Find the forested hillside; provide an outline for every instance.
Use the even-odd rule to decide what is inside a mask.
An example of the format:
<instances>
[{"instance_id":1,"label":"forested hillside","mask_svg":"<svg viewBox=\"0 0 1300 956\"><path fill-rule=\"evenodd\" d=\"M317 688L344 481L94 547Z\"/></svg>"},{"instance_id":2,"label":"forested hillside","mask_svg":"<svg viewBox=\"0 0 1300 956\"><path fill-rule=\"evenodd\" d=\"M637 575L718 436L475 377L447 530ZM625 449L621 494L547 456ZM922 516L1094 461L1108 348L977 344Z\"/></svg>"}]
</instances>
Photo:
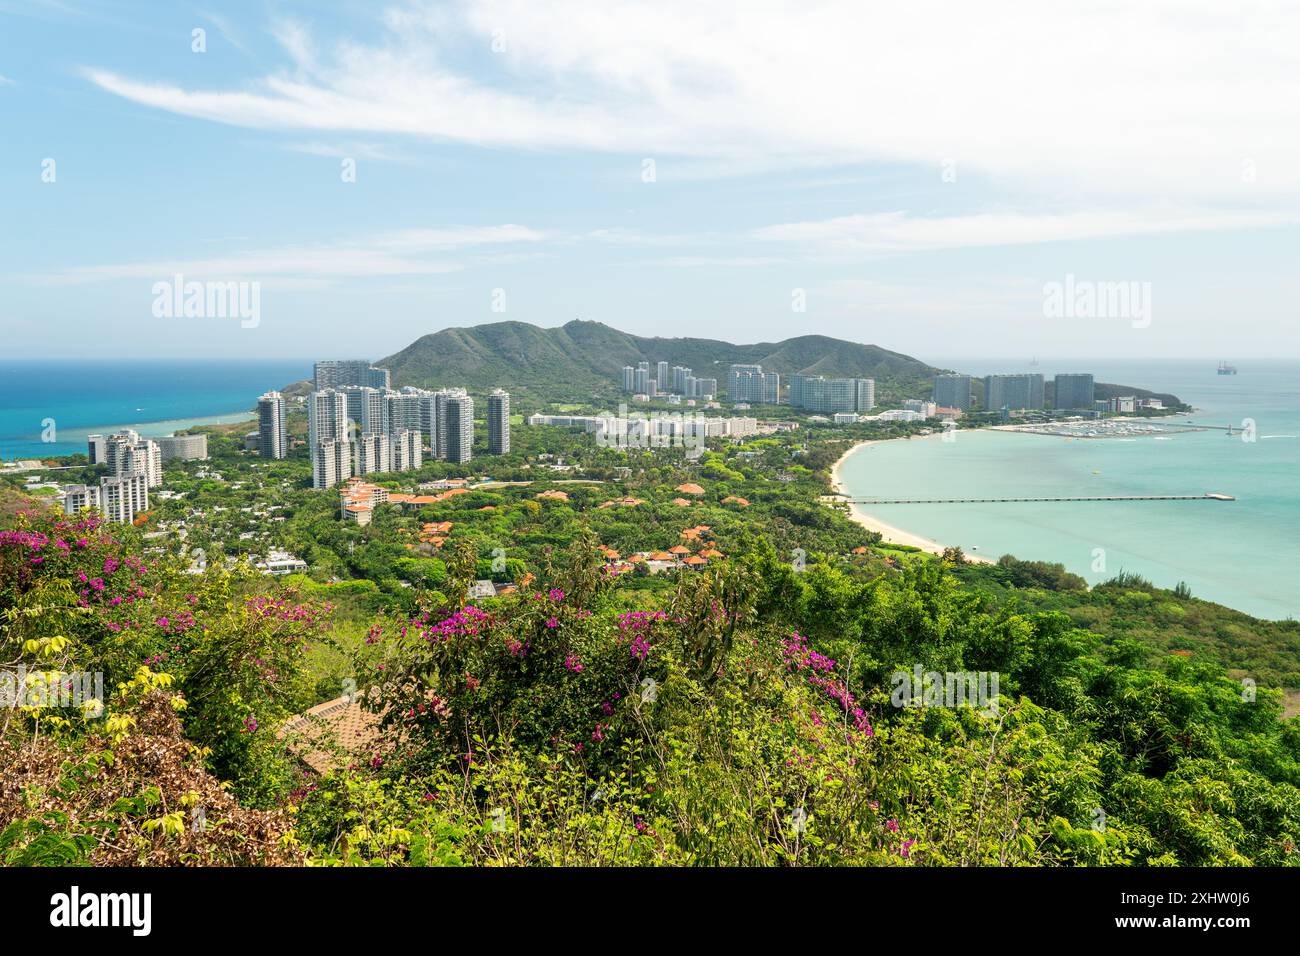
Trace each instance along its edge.
<instances>
[{"instance_id":1,"label":"forested hillside","mask_svg":"<svg viewBox=\"0 0 1300 956\"><path fill-rule=\"evenodd\" d=\"M866 545L839 554L832 520L822 550L794 563L755 526L727 530L727 557L640 588L612 573L582 506L558 502L548 517L521 505L520 520L563 523L565 546L541 548L511 595L469 602L466 590L481 568L472 537L448 543L434 578L385 593L302 578L277 581L237 566L195 570L181 555L147 554L140 530L28 511L0 533L0 592L6 675L22 673L20 706L5 711L0 750L0 860L12 864L92 863L650 865L1273 865L1293 863L1300 826L1300 721L1282 719L1282 690L1226 671L1217 651L1250 658L1250 648L1169 649L1132 625L1139 614L1160 634L1163 604L1194 601L1132 581L1115 583L1124 615L1081 627L1076 611L1089 594L1049 567L1006 562L998 572ZM308 746L333 757L307 760L297 714L340 695L364 708L367 734ZM83 673L103 673L103 694L79 707L58 706L58 692ZM943 689L954 675L998 676L992 696L962 704ZM900 696L900 676L930 673L938 683ZM682 510L697 523L707 504Z\"/></svg>"}]
</instances>

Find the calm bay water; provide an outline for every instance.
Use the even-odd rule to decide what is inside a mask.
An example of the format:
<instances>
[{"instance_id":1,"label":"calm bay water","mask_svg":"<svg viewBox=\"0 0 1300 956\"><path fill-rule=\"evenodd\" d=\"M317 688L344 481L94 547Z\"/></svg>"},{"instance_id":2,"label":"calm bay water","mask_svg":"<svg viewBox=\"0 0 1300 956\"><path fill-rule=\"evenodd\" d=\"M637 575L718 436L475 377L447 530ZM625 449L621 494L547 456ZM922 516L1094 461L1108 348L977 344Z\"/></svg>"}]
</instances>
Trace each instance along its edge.
<instances>
[{"instance_id":1,"label":"calm bay water","mask_svg":"<svg viewBox=\"0 0 1300 956\"><path fill-rule=\"evenodd\" d=\"M198 422L245 420L260 394L311 376L311 363L304 360L284 361L40 361L0 363L0 458L45 457L86 451L85 435L129 426L146 435L164 435ZM54 419L56 442L42 442L45 419Z\"/></svg>"},{"instance_id":2,"label":"calm bay water","mask_svg":"<svg viewBox=\"0 0 1300 956\"><path fill-rule=\"evenodd\" d=\"M1238 376L1217 376L1214 362L1043 362L1039 364L956 361L948 365L976 372L1093 370L1098 380L1174 393L1199 410L1188 418L1208 424L1240 426L1246 417L1255 420L1258 440L1248 443L1219 431L1174 434L1163 438L1072 440L1053 436L963 431L952 444L932 439L887 442L858 449L845 463L842 473L847 488L854 496L909 497L1110 495L1227 493L1237 501L1025 503L872 506L866 510L894 526L989 557L1010 553L1020 558L1056 561L1095 584L1123 570L1139 573L1163 588L1186 582L1194 595L1268 618L1300 617L1300 591L1294 580L1300 564L1300 362L1239 362Z\"/></svg>"}]
</instances>

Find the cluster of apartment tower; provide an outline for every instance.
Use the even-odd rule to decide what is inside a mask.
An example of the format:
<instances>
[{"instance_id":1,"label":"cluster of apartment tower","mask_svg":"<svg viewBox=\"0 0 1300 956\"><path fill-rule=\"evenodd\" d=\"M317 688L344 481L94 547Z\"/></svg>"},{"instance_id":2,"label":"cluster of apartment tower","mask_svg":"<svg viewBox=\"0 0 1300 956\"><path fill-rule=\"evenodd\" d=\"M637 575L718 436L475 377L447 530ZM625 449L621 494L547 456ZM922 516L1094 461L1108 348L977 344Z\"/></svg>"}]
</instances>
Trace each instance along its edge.
<instances>
[{"instance_id":1,"label":"cluster of apartment tower","mask_svg":"<svg viewBox=\"0 0 1300 956\"><path fill-rule=\"evenodd\" d=\"M643 360L635 367L626 365L622 369L622 387L625 392L650 398L673 395L689 399L712 401L718 392L717 378L697 378L690 367L674 366L670 370L668 361L656 362L652 375L651 363Z\"/></svg>"},{"instance_id":2,"label":"cluster of apartment tower","mask_svg":"<svg viewBox=\"0 0 1300 956\"><path fill-rule=\"evenodd\" d=\"M110 474L101 478L98 485L70 485L61 489L64 512L71 515L88 508L97 508L110 521L129 523L139 514L149 509L149 489L160 485L162 480L163 442L171 443L169 439L152 440L143 438L134 431L127 429L111 435L89 435L87 440L89 464L106 464Z\"/></svg>"},{"instance_id":3,"label":"cluster of apartment tower","mask_svg":"<svg viewBox=\"0 0 1300 956\"><path fill-rule=\"evenodd\" d=\"M991 411L1008 410L1042 410L1046 404L1044 375L1034 373L989 375L984 378L984 408ZM1095 377L1089 373L1063 373L1055 375L1053 405L1055 410L1095 410ZM945 374L934 377L933 400L938 406L969 411L972 405L972 376L959 374Z\"/></svg>"},{"instance_id":4,"label":"cluster of apartment tower","mask_svg":"<svg viewBox=\"0 0 1300 956\"><path fill-rule=\"evenodd\" d=\"M819 413L853 413L870 411L875 405L875 380L863 378L829 378L818 375L792 375L789 381L788 404ZM711 401L719 394L717 378L697 378L690 367L671 366L665 361L656 362L653 377L650 362L643 361L636 366L623 366L622 385L624 392L653 399L664 395ZM779 373L764 370L760 364L733 364L728 367L726 395L733 404L781 404L781 377Z\"/></svg>"},{"instance_id":5,"label":"cluster of apartment tower","mask_svg":"<svg viewBox=\"0 0 1300 956\"><path fill-rule=\"evenodd\" d=\"M474 431L474 399L462 388L445 388L434 391L407 386L397 391L391 388L389 371L362 361L328 361L315 363L313 391L306 400L308 415L308 445L311 454L314 488L330 488L355 475L416 470L422 466L426 446L434 458L460 464L472 460ZM287 452L285 399L276 391L258 398L258 450L264 458L284 458ZM488 453L505 455L510 449L510 394L498 388L487 397Z\"/></svg>"}]
</instances>

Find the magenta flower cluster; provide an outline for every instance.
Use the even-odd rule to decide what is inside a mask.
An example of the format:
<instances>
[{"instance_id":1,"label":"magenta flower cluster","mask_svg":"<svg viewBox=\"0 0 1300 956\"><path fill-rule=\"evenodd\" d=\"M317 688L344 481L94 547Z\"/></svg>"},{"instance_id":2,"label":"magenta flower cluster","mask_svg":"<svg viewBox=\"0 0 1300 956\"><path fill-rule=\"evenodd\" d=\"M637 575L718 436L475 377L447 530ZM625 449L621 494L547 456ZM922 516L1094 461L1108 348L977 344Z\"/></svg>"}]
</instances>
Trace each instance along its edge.
<instances>
[{"instance_id":1,"label":"magenta flower cluster","mask_svg":"<svg viewBox=\"0 0 1300 956\"><path fill-rule=\"evenodd\" d=\"M850 719L855 730L870 738L874 733L865 712L849 689L834 673L836 662L808 646L805 638L796 631L782 641L782 654L788 670L794 673L808 672L805 679L809 685L837 702Z\"/></svg>"},{"instance_id":2,"label":"magenta flower cluster","mask_svg":"<svg viewBox=\"0 0 1300 956\"><path fill-rule=\"evenodd\" d=\"M266 596L259 596L245 600L245 608L256 616L269 620L303 623L315 625L323 624L325 619L334 609L333 604L298 603L285 599L277 599Z\"/></svg>"},{"instance_id":3,"label":"magenta flower cluster","mask_svg":"<svg viewBox=\"0 0 1300 956\"><path fill-rule=\"evenodd\" d=\"M652 640L656 635L658 624L668 618L664 612L637 611L620 613L616 619L619 640L628 642L630 656L639 661L645 661L652 648Z\"/></svg>"},{"instance_id":4,"label":"magenta flower cluster","mask_svg":"<svg viewBox=\"0 0 1300 956\"><path fill-rule=\"evenodd\" d=\"M486 612L472 605L468 605L461 610L431 625L422 625L417 622L411 623L419 628L416 635L427 641L439 640L445 642L461 636L477 636L487 631L494 619Z\"/></svg>"}]
</instances>

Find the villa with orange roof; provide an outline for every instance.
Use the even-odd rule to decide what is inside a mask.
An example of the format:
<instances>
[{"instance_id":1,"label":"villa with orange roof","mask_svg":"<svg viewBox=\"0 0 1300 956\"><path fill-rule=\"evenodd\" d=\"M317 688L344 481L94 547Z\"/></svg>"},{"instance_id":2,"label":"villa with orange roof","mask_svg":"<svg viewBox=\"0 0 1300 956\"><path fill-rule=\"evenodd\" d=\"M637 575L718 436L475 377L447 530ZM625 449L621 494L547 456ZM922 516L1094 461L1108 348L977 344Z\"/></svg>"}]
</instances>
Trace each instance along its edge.
<instances>
[{"instance_id":1,"label":"villa with orange roof","mask_svg":"<svg viewBox=\"0 0 1300 956\"><path fill-rule=\"evenodd\" d=\"M341 515L363 526L368 525L372 519L374 507L389 501L390 493L386 488L352 477L340 487L340 503Z\"/></svg>"},{"instance_id":2,"label":"villa with orange roof","mask_svg":"<svg viewBox=\"0 0 1300 956\"><path fill-rule=\"evenodd\" d=\"M644 500L633 497L623 497L625 498L615 499L601 503L597 508L604 509L616 506L634 507L645 503Z\"/></svg>"}]
</instances>

